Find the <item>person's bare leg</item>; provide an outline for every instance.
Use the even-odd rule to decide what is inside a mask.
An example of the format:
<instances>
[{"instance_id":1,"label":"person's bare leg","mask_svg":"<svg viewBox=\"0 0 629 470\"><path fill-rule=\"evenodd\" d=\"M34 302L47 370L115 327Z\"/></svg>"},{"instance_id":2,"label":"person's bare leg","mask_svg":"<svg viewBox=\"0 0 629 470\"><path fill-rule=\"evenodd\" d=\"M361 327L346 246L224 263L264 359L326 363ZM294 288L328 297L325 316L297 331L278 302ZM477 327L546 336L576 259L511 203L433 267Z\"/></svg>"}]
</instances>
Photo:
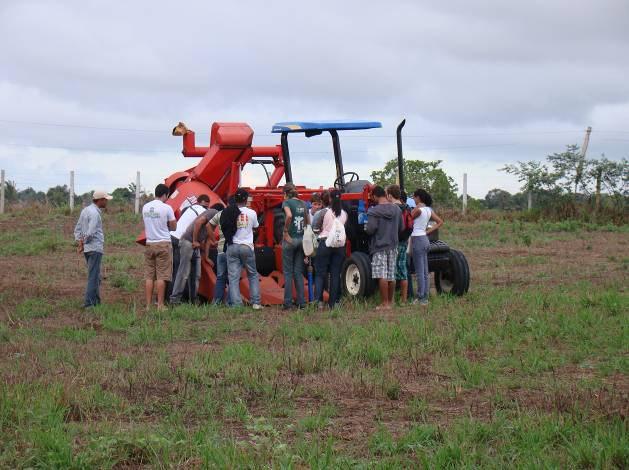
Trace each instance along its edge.
<instances>
[{"instance_id":1,"label":"person's bare leg","mask_svg":"<svg viewBox=\"0 0 629 470\"><path fill-rule=\"evenodd\" d=\"M381 300L381 304L376 309L388 309L390 305L389 302L389 282L385 279L378 279L378 283Z\"/></svg>"},{"instance_id":2,"label":"person's bare leg","mask_svg":"<svg viewBox=\"0 0 629 470\"><path fill-rule=\"evenodd\" d=\"M156 282L157 296L157 309L162 311L165 307L164 306L164 301L166 285L166 281L162 280L157 280Z\"/></svg>"},{"instance_id":3,"label":"person's bare leg","mask_svg":"<svg viewBox=\"0 0 629 470\"><path fill-rule=\"evenodd\" d=\"M148 278L145 282L145 288L146 306L146 310L150 309L152 302L153 293L154 281L152 280L148 280Z\"/></svg>"},{"instance_id":4,"label":"person's bare leg","mask_svg":"<svg viewBox=\"0 0 629 470\"><path fill-rule=\"evenodd\" d=\"M395 281L388 281L388 303L393 306L393 302L395 290Z\"/></svg>"},{"instance_id":5,"label":"person's bare leg","mask_svg":"<svg viewBox=\"0 0 629 470\"><path fill-rule=\"evenodd\" d=\"M401 303L406 303L408 299L408 281L403 279L400 283L401 298L400 299Z\"/></svg>"}]
</instances>

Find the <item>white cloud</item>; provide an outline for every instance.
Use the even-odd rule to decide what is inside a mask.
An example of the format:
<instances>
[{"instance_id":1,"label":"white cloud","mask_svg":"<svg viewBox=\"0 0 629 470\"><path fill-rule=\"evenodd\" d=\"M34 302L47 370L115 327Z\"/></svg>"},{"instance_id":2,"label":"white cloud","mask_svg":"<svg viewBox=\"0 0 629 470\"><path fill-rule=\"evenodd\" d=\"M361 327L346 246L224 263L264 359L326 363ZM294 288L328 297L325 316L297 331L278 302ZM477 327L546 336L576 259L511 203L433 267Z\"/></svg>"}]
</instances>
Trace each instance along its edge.
<instances>
[{"instance_id":1,"label":"white cloud","mask_svg":"<svg viewBox=\"0 0 629 470\"><path fill-rule=\"evenodd\" d=\"M99 175L105 184L126 184L139 168L151 185L190 163L180 158L180 141L169 136L170 127L181 119L197 131L199 142L205 141L211 121L246 121L256 130L255 142L266 146L279 140L268 133L273 122L292 119L341 118L381 119L385 129L367 133L378 137L343 137L346 170L366 175L395 154L394 129L401 115L408 117L405 142L406 155L429 159L437 155L459 183L464 170L470 175L470 194L481 196L496 185L514 191L518 184L496 169L518 159L540 159L570 143L581 143L586 125L593 125L591 156L605 152L611 158L627 157L629 144L629 64L624 58L629 52L629 3L624 0L519 2L454 0L449 2L407 1L323 1L309 6L299 3L245 1L217 4L198 0L177 4L138 0L116 9L106 2L26 0L0 3L0 165L16 175L26 174L35 186L45 187L54 173L65 174L72 166L80 174ZM295 144L294 173L308 185L330 184L334 177L331 153L298 153L302 145ZM79 124L96 127L137 129L137 132L12 124L1 120ZM329 142L308 143L309 152L330 152Z\"/></svg>"}]
</instances>

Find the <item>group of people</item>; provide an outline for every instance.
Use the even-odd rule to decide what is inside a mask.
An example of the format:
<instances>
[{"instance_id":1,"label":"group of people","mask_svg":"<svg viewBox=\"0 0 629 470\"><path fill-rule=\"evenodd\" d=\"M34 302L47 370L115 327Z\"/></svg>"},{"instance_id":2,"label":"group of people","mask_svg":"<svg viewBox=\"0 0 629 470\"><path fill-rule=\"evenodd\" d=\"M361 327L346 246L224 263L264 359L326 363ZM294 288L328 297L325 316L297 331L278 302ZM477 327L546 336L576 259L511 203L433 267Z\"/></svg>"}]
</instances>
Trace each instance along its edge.
<instances>
[{"instance_id":1,"label":"group of people","mask_svg":"<svg viewBox=\"0 0 629 470\"><path fill-rule=\"evenodd\" d=\"M145 293L147 309L152 307L155 297L157 309L164 309L167 302L175 306L187 297L191 302L195 299L201 272L201 258L209 259L210 250L216 249L215 266L216 279L213 303L241 306L240 277L244 268L249 282L249 302L255 310L262 308L259 279L254 248L254 231L258 226L258 214L246 205L249 195L245 189L239 188L226 206L219 202L212 205L209 195L201 194L187 205L176 221L173 209L166 202L169 196L169 188L161 183L155 189L155 199L144 205L142 210L145 232ZM372 278L377 279L381 300L378 309L391 309L397 282L400 288L402 302L406 302L412 287L409 269L412 261L417 277L416 302L427 306L429 289L428 254L430 232L439 228L444 222L431 208L432 198L424 189L418 189L408 200L397 184L386 187L376 186L371 191L371 206L367 211L364 229L369 238ZM300 199L295 186L289 183L284 186L282 249L284 284L284 309L305 308L304 266L314 267L314 299L320 307L337 305L341 296L341 272L346 253L344 228L349 216L342 207L340 191L335 189L313 194L309 204ZM112 197L103 191L94 191L92 204L83 209L74 231L79 253L84 253L88 270L88 280L83 307L89 308L99 304L100 268L104 245L101 211ZM310 235L313 247L306 257L304 239Z\"/></svg>"},{"instance_id":2,"label":"group of people","mask_svg":"<svg viewBox=\"0 0 629 470\"><path fill-rule=\"evenodd\" d=\"M411 199L407 198L398 185L389 185L386 189L380 186L373 187L372 198L375 205L368 210L368 219L364 230L370 237L369 249L371 258L372 278L377 279L381 300L380 309L388 309L392 307L396 283L400 283L400 299L402 303L407 302L409 294L412 290L411 263L415 270L417 281L416 297L413 302L424 306L428 305L429 287L428 253L430 246L428 235L443 226L443 221L432 209L432 198L428 192L418 188ZM411 253L411 259L406 255Z\"/></svg>"},{"instance_id":3,"label":"group of people","mask_svg":"<svg viewBox=\"0 0 629 470\"><path fill-rule=\"evenodd\" d=\"M243 303L240 288L240 276L243 268L248 272L250 301L254 309L261 309L259 280L255 262L253 230L259 226L256 213L245 205L249 194L243 189L238 189L230 205L226 207L220 202L210 205L210 197L205 194L199 195L196 200L183 209L178 222L175 218L172 208L165 202L168 197L168 187L160 183L155 190L155 199L144 206L142 211L146 240L145 256L146 280L145 289L147 309L151 307L155 292L158 310L164 309L166 300L172 305L179 305L185 295L192 302L196 297L201 271L201 258L209 259L210 249L216 249L216 282L213 302L220 303L225 302L225 289L228 282L229 287L227 304L239 307Z\"/></svg>"}]
</instances>

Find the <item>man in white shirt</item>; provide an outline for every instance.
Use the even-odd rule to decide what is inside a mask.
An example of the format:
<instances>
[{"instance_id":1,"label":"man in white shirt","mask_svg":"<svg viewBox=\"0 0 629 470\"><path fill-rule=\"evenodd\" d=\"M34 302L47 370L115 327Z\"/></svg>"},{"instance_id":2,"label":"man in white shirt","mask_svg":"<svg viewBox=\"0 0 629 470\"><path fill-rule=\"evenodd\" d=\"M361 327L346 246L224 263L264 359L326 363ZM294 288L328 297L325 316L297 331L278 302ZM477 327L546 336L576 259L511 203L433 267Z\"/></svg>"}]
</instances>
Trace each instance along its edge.
<instances>
[{"instance_id":1,"label":"man in white shirt","mask_svg":"<svg viewBox=\"0 0 629 470\"><path fill-rule=\"evenodd\" d=\"M155 199L144 205L142 212L146 238L145 259L146 281L145 285L146 303L146 309L150 308L152 301L154 286L157 291L157 310L163 310L166 285L172 278L172 248L170 232L176 230L177 224L172 207L165 203L169 194L169 188L163 184L159 184L155 189Z\"/></svg>"},{"instance_id":2,"label":"man in white shirt","mask_svg":"<svg viewBox=\"0 0 629 470\"><path fill-rule=\"evenodd\" d=\"M177 222L177 229L171 232L171 239L173 254L173 262L172 281L168 284L165 298L169 299L172 293L174 283L177 277L177 273L180 262L180 250L179 243L181 238L187 229L194 221L199 216L209 207L210 199L207 194L202 194L195 198L194 196L186 201L186 206L181 207L181 214ZM191 272L196 273L196 278L200 277L201 266L200 259L199 250L195 250L191 264ZM192 282L194 278L190 277L188 285L189 300L195 300L197 287L196 284Z\"/></svg>"},{"instance_id":3,"label":"man in white shirt","mask_svg":"<svg viewBox=\"0 0 629 470\"><path fill-rule=\"evenodd\" d=\"M231 208L224 209L221 218L222 231L226 234L227 251L226 249L230 301L233 306L242 306L242 300L240 289L240 278L243 267L246 269L249 282L250 299L253 309L262 309L261 305L259 279L256 264L253 240L253 229L259 226L256 212L246 206L249 194L242 188L236 191L234 198L240 212L235 221L236 230L232 237L228 237L227 233L233 233L224 223L227 214L231 213ZM227 221L231 225L234 221Z\"/></svg>"}]
</instances>

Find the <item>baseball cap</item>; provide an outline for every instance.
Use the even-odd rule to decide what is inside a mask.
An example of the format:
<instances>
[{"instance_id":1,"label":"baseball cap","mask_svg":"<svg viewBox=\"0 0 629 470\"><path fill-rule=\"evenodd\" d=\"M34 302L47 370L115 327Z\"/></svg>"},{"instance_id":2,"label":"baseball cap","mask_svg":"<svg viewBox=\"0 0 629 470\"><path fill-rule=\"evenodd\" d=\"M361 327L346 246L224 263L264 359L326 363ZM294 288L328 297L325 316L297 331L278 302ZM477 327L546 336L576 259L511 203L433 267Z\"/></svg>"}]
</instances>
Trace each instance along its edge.
<instances>
[{"instance_id":1,"label":"baseball cap","mask_svg":"<svg viewBox=\"0 0 629 470\"><path fill-rule=\"evenodd\" d=\"M92 200L106 199L109 200L113 199L113 196L109 195L107 192L100 190L95 190L92 196Z\"/></svg>"}]
</instances>

